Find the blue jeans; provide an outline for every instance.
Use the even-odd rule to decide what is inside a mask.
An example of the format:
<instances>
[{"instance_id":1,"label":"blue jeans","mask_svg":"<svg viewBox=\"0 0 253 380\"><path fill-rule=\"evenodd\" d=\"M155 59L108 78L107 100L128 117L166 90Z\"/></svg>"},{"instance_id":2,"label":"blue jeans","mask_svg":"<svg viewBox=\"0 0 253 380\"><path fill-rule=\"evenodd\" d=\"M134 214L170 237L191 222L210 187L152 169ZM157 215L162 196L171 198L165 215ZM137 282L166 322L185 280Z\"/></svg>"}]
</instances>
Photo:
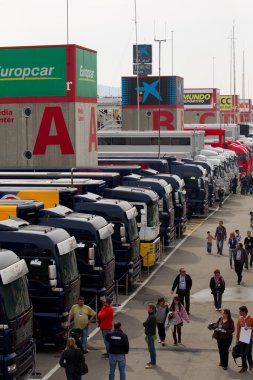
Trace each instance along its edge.
<instances>
[{"instance_id":1,"label":"blue jeans","mask_svg":"<svg viewBox=\"0 0 253 380\"><path fill-rule=\"evenodd\" d=\"M120 380L124 380L126 379L125 370L126 364L125 355L123 354L109 354L109 363L110 369L109 376L109 380L114 380L115 378L115 373L116 365L118 362L118 366L120 375Z\"/></svg>"},{"instance_id":2,"label":"blue jeans","mask_svg":"<svg viewBox=\"0 0 253 380\"><path fill-rule=\"evenodd\" d=\"M214 305L216 309L221 309L222 299L222 292L217 292L217 291L213 293L214 301Z\"/></svg>"},{"instance_id":3,"label":"blue jeans","mask_svg":"<svg viewBox=\"0 0 253 380\"><path fill-rule=\"evenodd\" d=\"M236 248L229 248L229 258L230 266L232 269L232 261L235 254Z\"/></svg>"},{"instance_id":4,"label":"blue jeans","mask_svg":"<svg viewBox=\"0 0 253 380\"><path fill-rule=\"evenodd\" d=\"M110 332L112 331L110 330L101 330L105 346L106 350L106 353L109 354L109 343L110 342L106 341L105 336Z\"/></svg>"},{"instance_id":5,"label":"blue jeans","mask_svg":"<svg viewBox=\"0 0 253 380\"><path fill-rule=\"evenodd\" d=\"M211 254L212 248L212 242L207 242L207 253L210 254Z\"/></svg>"},{"instance_id":6,"label":"blue jeans","mask_svg":"<svg viewBox=\"0 0 253 380\"><path fill-rule=\"evenodd\" d=\"M222 254L223 249L224 239L220 239L222 240L218 240L216 241L217 245L217 250L219 254Z\"/></svg>"},{"instance_id":7,"label":"blue jeans","mask_svg":"<svg viewBox=\"0 0 253 380\"><path fill-rule=\"evenodd\" d=\"M81 339L83 350L86 351L87 349L87 345L88 329L88 324L86 327L82 329Z\"/></svg>"},{"instance_id":8,"label":"blue jeans","mask_svg":"<svg viewBox=\"0 0 253 380\"><path fill-rule=\"evenodd\" d=\"M156 365L156 353L154 340L152 336L147 336L147 340L148 348L150 355L150 362L152 365Z\"/></svg>"}]
</instances>

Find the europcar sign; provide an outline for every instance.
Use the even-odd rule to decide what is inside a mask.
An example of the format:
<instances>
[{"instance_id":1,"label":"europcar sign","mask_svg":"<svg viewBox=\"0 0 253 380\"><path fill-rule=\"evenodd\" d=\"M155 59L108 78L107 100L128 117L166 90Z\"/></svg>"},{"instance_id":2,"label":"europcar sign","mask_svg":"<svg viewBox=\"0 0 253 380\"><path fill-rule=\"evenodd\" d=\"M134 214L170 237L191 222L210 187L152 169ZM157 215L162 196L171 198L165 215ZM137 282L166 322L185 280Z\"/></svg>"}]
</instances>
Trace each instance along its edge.
<instances>
[{"instance_id":1,"label":"europcar sign","mask_svg":"<svg viewBox=\"0 0 253 380\"><path fill-rule=\"evenodd\" d=\"M47 96L66 96L66 47L41 47L33 47L20 49L15 48L1 49L0 60L0 94L1 98L20 97Z\"/></svg>"}]
</instances>

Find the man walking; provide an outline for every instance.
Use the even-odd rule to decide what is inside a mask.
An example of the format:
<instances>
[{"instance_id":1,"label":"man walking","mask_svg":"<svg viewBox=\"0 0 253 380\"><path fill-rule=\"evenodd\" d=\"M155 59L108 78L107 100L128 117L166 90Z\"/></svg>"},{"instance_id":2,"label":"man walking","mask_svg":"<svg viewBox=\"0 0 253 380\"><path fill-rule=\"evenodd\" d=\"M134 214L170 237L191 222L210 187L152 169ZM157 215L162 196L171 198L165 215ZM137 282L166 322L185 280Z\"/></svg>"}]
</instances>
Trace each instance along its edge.
<instances>
[{"instance_id":1,"label":"man walking","mask_svg":"<svg viewBox=\"0 0 253 380\"><path fill-rule=\"evenodd\" d=\"M216 241L217 245L217 254L223 255L222 254L224 241L226 241L227 237L226 229L223 225L223 221L219 221L219 224L216 229L215 236Z\"/></svg>"},{"instance_id":2,"label":"man walking","mask_svg":"<svg viewBox=\"0 0 253 380\"><path fill-rule=\"evenodd\" d=\"M84 297L80 296L78 299L78 303L72 306L69 313L67 324L70 328L71 320L74 319L74 329L79 328L82 332L81 337L82 345L84 352L84 353L88 353L87 347L88 327L91 322L92 322L96 315L96 313L93 309L86 305L85 306L85 301Z\"/></svg>"},{"instance_id":3,"label":"man walking","mask_svg":"<svg viewBox=\"0 0 253 380\"><path fill-rule=\"evenodd\" d=\"M252 352L253 327L253 317L248 314L248 310L246 306L241 306L239 309L239 318L237 324L237 342L239 343L242 361L242 367L239 373L243 373L247 371L248 367L247 362L248 362L250 371L253 369ZM242 330L246 331L250 330L252 332L251 333L248 339L248 342L245 342L245 337L243 340L242 337Z\"/></svg>"},{"instance_id":4,"label":"man walking","mask_svg":"<svg viewBox=\"0 0 253 380\"><path fill-rule=\"evenodd\" d=\"M224 197L225 193L223 188L220 186L218 190L219 203L219 207L222 208Z\"/></svg>"},{"instance_id":5,"label":"man walking","mask_svg":"<svg viewBox=\"0 0 253 380\"><path fill-rule=\"evenodd\" d=\"M186 311L189 316L190 312L190 292L192 285L192 281L191 276L187 274L185 269L184 268L180 268L179 273L176 277L173 283L171 294L173 295L175 288L177 294L180 299L180 301L185 307Z\"/></svg>"},{"instance_id":6,"label":"man walking","mask_svg":"<svg viewBox=\"0 0 253 380\"><path fill-rule=\"evenodd\" d=\"M126 360L125 356L129 351L129 343L127 335L122 331L120 322L114 322L114 330L106 335L105 338L109 345L109 363L110 367L109 380L115 380L115 372L117 362L118 366L120 375L120 380L125 380L126 378L125 370L126 364Z\"/></svg>"},{"instance_id":7,"label":"man walking","mask_svg":"<svg viewBox=\"0 0 253 380\"><path fill-rule=\"evenodd\" d=\"M239 286L242 280L242 274L243 266L245 262L246 252L244 248L243 247L242 243L238 243L237 246L236 250L233 253L234 265L235 271L238 278L237 283Z\"/></svg>"},{"instance_id":8,"label":"man walking","mask_svg":"<svg viewBox=\"0 0 253 380\"><path fill-rule=\"evenodd\" d=\"M248 268L248 262L250 256L250 267L252 267L253 257L253 238L251 234L251 231L249 231L248 230L247 235L244 240L244 245L246 250L245 267L247 270Z\"/></svg>"},{"instance_id":9,"label":"man walking","mask_svg":"<svg viewBox=\"0 0 253 380\"><path fill-rule=\"evenodd\" d=\"M145 333L146 337L145 339L147 343L149 352L150 354L150 362L147 363L145 368L148 369L152 368L157 365L156 364L156 351L155 347L156 333L156 322L155 309L155 305L153 304L148 304L147 310L148 312L148 317L144 323L143 321L143 325L145 328Z\"/></svg>"},{"instance_id":10,"label":"man walking","mask_svg":"<svg viewBox=\"0 0 253 380\"><path fill-rule=\"evenodd\" d=\"M101 310L98 314L99 324L100 329L102 333L103 338L106 350L106 352L101 356L104 358L109 358L109 344L105 338L106 335L110 332L111 332L112 328L113 319L114 315L112 305L111 307L112 299L108 297L104 300L104 304Z\"/></svg>"}]
</instances>

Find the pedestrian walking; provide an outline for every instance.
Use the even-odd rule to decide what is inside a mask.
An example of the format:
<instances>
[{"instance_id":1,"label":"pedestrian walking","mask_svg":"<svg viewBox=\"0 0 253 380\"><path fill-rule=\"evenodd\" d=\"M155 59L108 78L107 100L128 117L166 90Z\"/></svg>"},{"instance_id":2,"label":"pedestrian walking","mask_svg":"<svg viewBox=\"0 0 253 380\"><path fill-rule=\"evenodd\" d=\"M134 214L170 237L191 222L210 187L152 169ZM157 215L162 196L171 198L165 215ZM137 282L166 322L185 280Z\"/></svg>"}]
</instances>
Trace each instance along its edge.
<instances>
[{"instance_id":1,"label":"pedestrian walking","mask_svg":"<svg viewBox=\"0 0 253 380\"><path fill-rule=\"evenodd\" d=\"M238 243L241 242L242 237L238 228L237 230L236 228L235 232L235 236Z\"/></svg>"},{"instance_id":2,"label":"pedestrian walking","mask_svg":"<svg viewBox=\"0 0 253 380\"><path fill-rule=\"evenodd\" d=\"M164 345L165 347L165 341L166 335L165 328L165 324L169 309L168 306L165 301L164 297L160 297L157 302L156 309L156 314L155 312L157 325L159 339L158 343L161 343L163 347Z\"/></svg>"},{"instance_id":3,"label":"pedestrian walking","mask_svg":"<svg viewBox=\"0 0 253 380\"><path fill-rule=\"evenodd\" d=\"M245 264L245 268L248 269L248 263L250 260L250 267L252 267L253 259L253 238L251 232L252 231L247 231L247 235L244 240L244 246L246 251Z\"/></svg>"},{"instance_id":4,"label":"pedestrian walking","mask_svg":"<svg viewBox=\"0 0 253 380\"><path fill-rule=\"evenodd\" d=\"M206 239L207 243L207 253L210 254L212 253L212 242L214 239L214 238L210 231L207 231L207 235Z\"/></svg>"},{"instance_id":5,"label":"pedestrian walking","mask_svg":"<svg viewBox=\"0 0 253 380\"><path fill-rule=\"evenodd\" d=\"M223 204L225 193L224 189L220 186L218 190L219 206L221 209Z\"/></svg>"},{"instance_id":6,"label":"pedestrian walking","mask_svg":"<svg viewBox=\"0 0 253 380\"><path fill-rule=\"evenodd\" d=\"M187 314L190 314L190 291L192 287L192 281L191 276L187 274L185 268L180 268L179 273L174 280L171 292L172 296L173 295L176 288L176 292L179 297L180 301L185 307Z\"/></svg>"},{"instance_id":7,"label":"pedestrian walking","mask_svg":"<svg viewBox=\"0 0 253 380\"><path fill-rule=\"evenodd\" d=\"M237 190L238 181L237 177L234 177L232 180L232 188L233 194L236 194Z\"/></svg>"},{"instance_id":8,"label":"pedestrian walking","mask_svg":"<svg viewBox=\"0 0 253 380\"><path fill-rule=\"evenodd\" d=\"M237 324L237 341L240 347L241 358L242 362L242 367L239 373L242 373L247 372L248 368L248 363L250 372L253 369L252 352L253 327L253 318L250 314L249 316L248 310L246 306L242 306L240 307L239 308L239 318ZM248 331L246 330L250 330L251 332L250 336L248 338L248 342L249 343L245 342L245 337L243 340L242 337L242 332Z\"/></svg>"},{"instance_id":9,"label":"pedestrian walking","mask_svg":"<svg viewBox=\"0 0 253 380\"><path fill-rule=\"evenodd\" d=\"M74 321L74 326L72 326L76 329L77 328L81 329L81 340L84 353L88 353L87 346L88 329L89 325L94 319L96 315L96 312L91 308L87 305L85 305L85 301L84 297L80 296L78 299L78 303L73 305L70 310L67 324L69 329L71 322L72 318Z\"/></svg>"},{"instance_id":10,"label":"pedestrian walking","mask_svg":"<svg viewBox=\"0 0 253 380\"><path fill-rule=\"evenodd\" d=\"M248 189L248 178L245 173L241 176L241 195L247 195Z\"/></svg>"},{"instance_id":11,"label":"pedestrian walking","mask_svg":"<svg viewBox=\"0 0 253 380\"><path fill-rule=\"evenodd\" d=\"M172 315L173 319L173 329L172 336L173 334L174 345L180 344L182 341L182 331L183 321L185 321L188 323L190 322L189 319L188 315L183 305L180 301L180 298L177 296L175 296L170 307L169 315Z\"/></svg>"},{"instance_id":12,"label":"pedestrian walking","mask_svg":"<svg viewBox=\"0 0 253 380\"><path fill-rule=\"evenodd\" d=\"M250 227L253 228L253 212L251 212L249 213L250 217Z\"/></svg>"},{"instance_id":13,"label":"pedestrian walking","mask_svg":"<svg viewBox=\"0 0 253 380\"><path fill-rule=\"evenodd\" d=\"M150 362L147 363L145 367L147 369L153 368L156 364L156 351L155 347L156 333L156 322L155 309L155 305L151 304L148 304L147 310L148 314L148 317L144 323L143 321L143 325L145 328L145 335L146 335L145 339L147 343L149 352L150 354Z\"/></svg>"},{"instance_id":14,"label":"pedestrian walking","mask_svg":"<svg viewBox=\"0 0 253 380\"><path fill-rule=\"evenodd\" d=\"M233 264L232 266L234 251L236 250L237 242L238 244L235 233L231 232L233 233L230 233L230 236L228 240L229 259L230 266L231 270L233 268Z\"/></svg>"},{"instance_id":15,"label":"pedestrian walking","mask_svg":"<svg viewBox=\"0 0 253 380\"><path fill-rule=\"evenodd\" d=\"M120 375L120 380L126 380L126 373L125 369L126 365L126 359L125 355L129 353L129 343L127 335L122 331L122 326L120 322L114 322L114 330L111 332L106 334L105 338L109 345L109 363L110 369L109 376L109 380L115 380L115 369L118 362L118 366Z\"/></svg>"},{"instance_id":16,"label":"pedestrian walking","mask_svg":"<svg viewBox=\"0 0 253 380\"><path fill-rule=\"evenodd\" d=\"M238 243L237 246L236 250L235 250L233 258L234 260L234 265L235 271L237 275L238 281L237 279L237 284L240 285L242 280L242 274L243 266L245 262L246 252L244 248L243 247L242 243Z\"/></svg>"},{"instance_id":17,"label":"pedestrian walking","mask_svg":"<svg viewBox=\"0 0 253 380\"><path fill-rule=\"evenodd\" d=\"M224 309L222 312L222 316L218 319L217 323L217 327L215 330L215 334L217 341L218 348L219 352L220 360L219 366L220 366L225 370L227 370L229 357L229 349L231 345L233 337L233 334L235 329L234 322L231 317L231 313L229 309Z\"/></svg>"},{"instance_id":18,"label":"pedestrian walking","mask_svg":"<svg viewBox=\"0 0 253 380\"><path fill-rule=\"evenodd\" d=\"M214 300L214 304L216 311L221 311L222 300L222 296L225 290L225 282L223 277L221 276L219 268L214 271L214 276L211 277L210 282L210 286L211 292L213 296Z\"/></svg>"},{"instance_id":19,"label":"pedestrian walking","mask_svg":"<svg viewBox=\"0 0 253 380\"><path fill-rule=\"evenodd\" d=\"M59 363L61 367L65 368L65 371L67 380L81 380L82 376L84 373L85 360L84 356L79 348L76 347L74 338L68 338L66 348L63 352L60 359Z\"/></svg>"},{"instance_id":20,"label":"pedestrian walking","mask_svg":"<svg viewBox=\"0 0 253 380\"><path fill-rule=\"evenodd\" d=\"M216 241L217 245L217 254L218 254L222 255L223 249L224 241L226 241L227 237L226 229L223 224L223 221L219 221L219 224L216 229L215 236Z\"/></svg>"},{"instance_id":21,"label":"pedestrian walking","mask_svg":"<svg viewBox=\"0 0 253 380\"><path fill-rule=\"evenodd\" d=\"M102 308L98 314L99 325L103 338L106 350L106 352L102 354L103 359L104 358L109 358L109 344L105 337L112 329L113 319L114 315L112 305L111 307L112 299L108 297L107 297L104 302Z\"/></svg>"}]
</instances>

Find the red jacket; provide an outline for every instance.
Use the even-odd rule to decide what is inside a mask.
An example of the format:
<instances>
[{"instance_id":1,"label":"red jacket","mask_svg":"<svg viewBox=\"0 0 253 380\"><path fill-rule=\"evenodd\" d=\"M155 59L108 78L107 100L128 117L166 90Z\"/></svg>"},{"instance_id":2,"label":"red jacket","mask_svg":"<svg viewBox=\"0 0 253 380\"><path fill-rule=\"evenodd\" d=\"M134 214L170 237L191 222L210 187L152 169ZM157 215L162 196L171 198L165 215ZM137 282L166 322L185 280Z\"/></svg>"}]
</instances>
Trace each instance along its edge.
<instances>
[{"instance_id":1,"label":"red jacket","mask_svg":"<svg viewBox=\"0 0 253 380\"><path fill-rule=\"evenodd\" d=\"M100 329L103 330L112 330L113 314L113 309L110 305L108 306L103 306L101 310L98 314L99 324Z\"/></svg>"}]
</instances>

